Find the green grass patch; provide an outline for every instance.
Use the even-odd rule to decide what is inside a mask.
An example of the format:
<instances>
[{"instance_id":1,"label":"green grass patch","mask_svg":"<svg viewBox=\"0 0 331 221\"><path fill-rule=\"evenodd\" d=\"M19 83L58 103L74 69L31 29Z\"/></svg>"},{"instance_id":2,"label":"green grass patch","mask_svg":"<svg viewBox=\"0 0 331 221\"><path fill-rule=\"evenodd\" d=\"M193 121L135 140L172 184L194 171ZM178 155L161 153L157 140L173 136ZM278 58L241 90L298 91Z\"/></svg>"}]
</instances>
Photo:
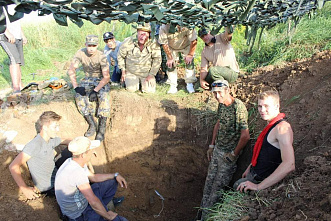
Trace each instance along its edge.
<instances>
[{"instance_id":1,"label":"green grass patch","mask_svg":"<svg viewBox=\"0 0 331 221\"><path fill-rule=\"evenodd\" d=\"M223 191L220 191L223 197L223 201L220 203L216 203L214 207L209 209L210 213L207 219L209 221L224 221L237 220L247 214L248 208L244 205L247 204L247 200L244 196L246 195L238 191L227 191L221 190Z\"/></svg>"},{"instance_id":2,"label":"green grass patch","mask_svg":"<svg viewBox=\"0 0 331 221\"><path fill-rule=\"evenodd\" d=\"M117 40L122 41L136 32L131 25L115 21L110 24L105 22L95 25L88 21L84 21L84 25L80 28L74 24L70 22L68 26L60 26L53 20L46 23L29 24L22 27L28 39L28 43L24 48L25 64L22 68L22 80L24 85L37 80L45 80L55 76L61 78L66 78L67 67L64 65L71 60L77 50L84 47L86 34L95 34L99 36L99 49L103 51L104 45L102 37L103 33L109 31L113 32ZM311 12L311 16L306 15L301 20L292 36L287 35L287 30L288 24L279 24L269 30L265 30L262 34L260 46L256 43L251 54L247 53L248 49L244 36L246 27L242 26L236 26L231 44L234 48L239 64L241 70L249 72L258 67L273 64L278 64L300 58L306 58L321 50L327 50L331 49L331 18L331 3L327 2L321 11ZM0 48L0 88L10 87L11 82L8 65L9 61L6 53ZM195 58L195 65L199 68L201 61L201 55L204 45L203 41L199 37ZM157 97L166 95L166 89L162 86L157 88L158 92ZM172 96L187 96L184 91ZM36 73L34 80L31 74ZM289 43L290 36L292 43Z\"/></svg>"}]
</instances>

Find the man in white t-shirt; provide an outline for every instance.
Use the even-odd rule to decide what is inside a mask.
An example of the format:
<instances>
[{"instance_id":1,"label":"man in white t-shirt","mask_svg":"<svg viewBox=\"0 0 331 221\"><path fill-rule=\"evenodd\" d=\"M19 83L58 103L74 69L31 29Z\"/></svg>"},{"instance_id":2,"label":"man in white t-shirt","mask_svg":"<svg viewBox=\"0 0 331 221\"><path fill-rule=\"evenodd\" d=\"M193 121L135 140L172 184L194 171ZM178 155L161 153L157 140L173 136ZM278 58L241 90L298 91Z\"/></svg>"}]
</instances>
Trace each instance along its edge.
<instances>
[{"instance_id":1,"label":"man in white t-shirt","mask_svg":"<svg viewBox=\"0 0 331 221\"><path fill-rule=\"evenodd\" d=\"M16 11L15 10L16 4L12 4L3 7L3 11L6 18L6 29L4 33L0 35L0 44L9 57L10 61L9 69L12 81L12 86L14 94L20 92L22 88L21 77L21 65L24 65L23 46L27 43L27 39L24 34L21 27L19 19L10 23L9 17L14 15Z\"/></svg>"},{"instance_id":2,"label":"man in white t-shirt","mask_svg":"<svg viewBox=\"0 0 331 221\"><path fill-rule=\"evenodd\" d=\"M55 192L57 201L60 206L62 213L70 220L102 220L102 218L106 220L123 221L128 221L123 217L119 216L115 213L111 211L107 211L107 205L113 198L116 192L118 183L123 187L127 188L127 182L119 173L109 174L94 174L88 170L87 165L91 158L93 153L92 149L96 148L98 145L94 146L88 138L82 136L74 139L69 143L68 150L73 153L73 157L66 160L62 165L58 171L55 180ZM94 183L90 186L90 181Z\"/></svg>"}]
</instances>

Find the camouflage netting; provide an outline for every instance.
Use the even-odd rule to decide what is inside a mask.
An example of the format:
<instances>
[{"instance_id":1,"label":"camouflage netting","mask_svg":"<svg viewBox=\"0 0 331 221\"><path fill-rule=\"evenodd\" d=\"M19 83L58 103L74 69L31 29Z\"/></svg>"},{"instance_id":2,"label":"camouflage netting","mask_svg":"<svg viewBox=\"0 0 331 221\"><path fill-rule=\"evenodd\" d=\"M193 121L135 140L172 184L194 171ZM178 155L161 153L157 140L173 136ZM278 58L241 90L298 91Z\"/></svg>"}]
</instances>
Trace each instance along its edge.
<instances>
[{"instance_id":1,"label":"camouflage netting","mask_svg":"<svg viewBox=\"0 0 331 221\"><path fill-rule=\"evenodd\" d=\"M249 27L245 30L247 39L255 38L258 29L270 28L274 26L278 23L285 22L291 19L297 24L300 19L304 14L309 13L317 9L321 9L327 0L275 0L263 1L253 0L249 1L241 0L192 0L188 1L180 0L175 1L159 0L129 0L125 1L117 0L82 0L78 1L66 0L48 0L40 1L8 0L6 1L0 0L0 5L5 6L13 3L17 5L15 14L9 18L13 21L22 18L24 14L33 11L38 11L39 15L47 15L52 13L57 23L66 26L69 19L80 27L83 25L83 19L88 20L95 24L99 24L104 21L111 23L112 20L122 21L126 23L155 22L164 24L171 23L171 30L175 30L176 25L185 26L191 28L206 26L212 28L212 34L217 33L224 26L236 25L240 24ZM4 7L0 7L0 33L4 32L6 23L3 11Z\"/></svg>"}]
</instances>

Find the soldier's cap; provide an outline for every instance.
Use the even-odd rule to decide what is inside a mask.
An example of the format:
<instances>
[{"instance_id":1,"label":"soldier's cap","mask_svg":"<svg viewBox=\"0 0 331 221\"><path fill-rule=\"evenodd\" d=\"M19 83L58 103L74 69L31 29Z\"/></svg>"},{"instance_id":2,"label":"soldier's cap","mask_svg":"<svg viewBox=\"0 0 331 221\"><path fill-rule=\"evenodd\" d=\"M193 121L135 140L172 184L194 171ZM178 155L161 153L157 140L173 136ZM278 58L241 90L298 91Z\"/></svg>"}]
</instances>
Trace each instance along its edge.
<instances>
[{"instance_id":1,"label":"soldier's cap","mask_svg":"<svg viewBox=\"0 0 331 221\"><path fill-rule=\"evenodd\" d=\"M217 91L221 91L221 90L225 88L223 87L229 87L229 85L228 81L224 80L217 80L213 82L211 86L212 86L212 90L211 90L212 92Z\"/></svg>"},{"instance_id":2,"label":"soldier's cap","mask_svg":"<svg viewBox=\"0 0 331 221\"><path fill-rule=\"evenodd\" d=\"M207 28L203 27L201 28L200 28L198 32L198 35L201 39L205 34L206 36L209 32L209 30Z\"/></svg>"},{"instance_id":3,"label":"soldier's cap","mask_svg":"<svg viewBox=\"0 0 331 221\"><path fill-rule=\"evenodd\" d=\"M98 36L94 35L88 35L86 38L86 45L98 45Z\"/></svg>"},{"instance_id":4,"label":"soldier's cap","mask_svg":"<svg viewBox=\"0 0 331 221\"><path fill-rule=\"evenodd\" d=\"M142 24L138 24L137 29L138 30L140 30L145 31L150 33L151 31L151 25L148 23L144 23Z\"/></svg>"},{"instance_id":5,"label":"soldier's cap","mask_svg":"<svg viewBox=\"0 0 331 221\"><path fill-rule=\"evenodd\" d=\"M105 32L103 35L103 40L113 39L114 37L113 33L111 32Z\"/></svg>"},{"instance_id":6,"label":"soldier's cap","mask_svg":"<svg viewBox=\"0 0 331 221\"><path fill-rule=\"evenodd\" d=\"M100 146L100 141L98 140L92 140L92 142L89 138L82 136L80 136L75 138L69 143L68 148L68 150L74 155L79 155L88 151L89 150L91 150Z\"/></svg>"}]
</instances>

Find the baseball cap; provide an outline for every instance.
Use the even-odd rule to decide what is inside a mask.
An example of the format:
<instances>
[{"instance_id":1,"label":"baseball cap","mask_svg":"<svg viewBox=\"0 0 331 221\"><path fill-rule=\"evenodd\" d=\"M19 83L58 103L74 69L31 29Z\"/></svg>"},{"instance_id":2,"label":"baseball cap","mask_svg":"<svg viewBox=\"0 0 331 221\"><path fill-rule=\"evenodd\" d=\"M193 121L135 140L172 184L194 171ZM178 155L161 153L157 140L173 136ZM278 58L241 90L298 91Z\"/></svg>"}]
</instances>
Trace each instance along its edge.
<instances>
[{"instance_id":1,"label":"baseball cap","mask_svg":"<svg viewBox=\"0 0 331 221\"><path fill-rule=\"evenodd\" d=\"M224 80L217 80L213 82L211 86L212 86L212 90L211 90L212 92L216 91L220 91L224 88L222 87L229 87L229 85L228 81Z\"/></svg>"},{"instance_id":2,"label":"baseball cap","mask_svg":"<svg viewBox=\"0 0 331 221\"><path fill-rule=\"evenodd\" d=\"M201 28L200 28L198 32L198 35L201 39L205 34L206 36L209 32L207 28L203 27Z\"/></svg>"},{"instance_id":3,"label":"baseball cap","mask_svg":"<svg viewBox=\"0 0 331 221\"><path fill-rule=\"evenodd\" d=\"M103 35L103 40L113 39L114 37L113 33L111 32L105 32Z\"/></svg>"},{"instance_id":4,"label":"baseball cap","mask_svg":"<svg viewBox=\"0 0 331 221\"><path fill-rule=\"evenodd\" d=\"M75 138L69 143L68 148L68 150L74 155L78 155L84 153L89 150L91 150L100 146L100 141L98 140L92 140L92 142L89 138L82 136L80 136Z\"/></svg>"},{"instance_id":5,"label":"baseball cap","mask_svg":"<svg viewBox=\"0 0 331 221\"><path fill-rule=\"evenodd\" d=\"M143 24L139 24L137 27L137 30L143 30L141 31L151 32L151 25L148 23L141 23Z\"/></svg>"},{"instance_id":6,"label":"baseball cap","mask_svg":"<svg viewBox=\"0 0 331 221\"><path fill-rule=\"evenodd\" d=\"M86 38L86 44L89 45L98 45L98 36L94 35L88 35Z\"/></svg>"}]
</instances>

